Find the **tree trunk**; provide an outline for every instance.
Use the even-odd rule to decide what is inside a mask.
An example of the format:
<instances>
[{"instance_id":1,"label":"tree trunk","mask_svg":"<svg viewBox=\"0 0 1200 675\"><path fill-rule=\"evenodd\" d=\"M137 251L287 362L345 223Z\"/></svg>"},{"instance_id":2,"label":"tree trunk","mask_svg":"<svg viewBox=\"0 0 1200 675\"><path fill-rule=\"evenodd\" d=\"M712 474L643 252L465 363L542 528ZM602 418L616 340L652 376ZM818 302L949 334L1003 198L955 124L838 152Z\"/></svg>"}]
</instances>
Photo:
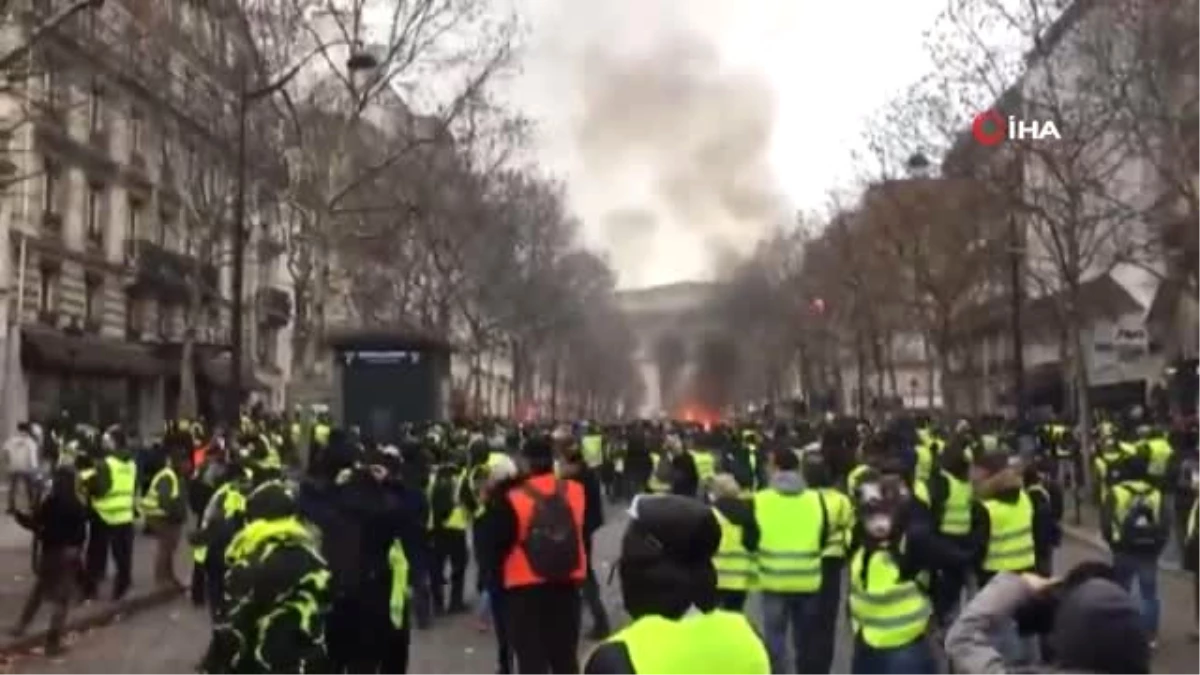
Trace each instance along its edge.
<instances>
[{"instance_id":1,"label":"tree trunk","mask_svg":"<svg viewBox=\"0 0 1200 675\"><path fill-rule=\"evenodd\" d=\"M188 303L185 313L185 323L180 354L179 394L176 414L177 418L196 419L198 415L198 401L194 354L201 293L198 286L201 282L200 267L198 261L192 273L192 281L188 293ZM239 336L230 336L234 341Z\"/></svg>"},{"instance_id":2,"label":"tree trunk","mask_svg":"<svg viewBox=\"0 0 1200 675\"><path fill-rule=\"evenodd\" d=\"M927 407L932 411L936 406L936 402L935 387L937 383L936 374L936 364L932 353L930 336L926 333L923 337L923 344L924 356L927 367L927 397L928 403ZM945 394L945 380L943 380L943 397Z\"/></svg>"},{"instance_id":3,"label":"tree trunk","mask_svg":"<svg viewBox=\"0 0 1200 675\"><path fill-rule=\"evenodd\" d=\"M857 389L856 396L856 402L857 412L859 417L865 417L866 407L866 394L867 378L865 370L865 363L866 359L864 341L861 331L856 331L855 336L856 366Z\"/></svg>"},{"instance_id":4,"label":"tree trunk","mask_svg":"<svg viewBox=\"0 0 1200 675\"><path fill-rule=\"evenodd\" d=\"M1083 335L1082 318L1079 314L1077 298L1073 298L1071 310L1068 314L1069 318L1069 328L1074 354L1073 362L1075 391L1080 432L1081 451L1085 474L1089 484L1099 477L1091 476L1091 458L1094 451L1092 433L1092 416L1090 406L1089 377L1087 353ZM1077 296L1077 289L1073 289L1072 294Z\"/></svg>"}]
</instances>

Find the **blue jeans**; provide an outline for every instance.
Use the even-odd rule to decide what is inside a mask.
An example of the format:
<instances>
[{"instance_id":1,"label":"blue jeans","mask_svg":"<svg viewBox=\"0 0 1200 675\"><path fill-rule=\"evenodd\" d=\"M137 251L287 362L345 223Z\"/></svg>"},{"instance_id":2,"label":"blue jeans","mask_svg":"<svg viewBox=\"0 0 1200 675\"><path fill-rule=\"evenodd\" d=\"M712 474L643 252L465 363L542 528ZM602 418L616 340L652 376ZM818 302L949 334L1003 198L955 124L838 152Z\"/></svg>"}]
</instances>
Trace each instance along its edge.
<instances>
[{"instance_id":1,"label":"blue jeans","mask_svg":"<svg viewBox=\"0 0 1200 675\"><path fill-rule=\"evenodd\" d=\"M1157 586L1158 570L1158 558L1153 556L1114 552L1113 557L1114 571L1119 582L1132 594L1135 581L1141 601L1144 624L1149 638L1154 639L1157 635L1160 612L1160 603Z\"/></svg>"},{"instance_id":2,"label":"blue jeans","mask_svg":"<svg viewBox=\"0 0 1200 675\"><path fill-rule=\"evenodd\" d=\"M815 624L820 608L819 595L815 593L790 593L762 592L762 598L764 638L770 659L772 672L776 674L789 672L787 664L789 628L791 629L791 642L796 664L796 672L802 673L814 672L807 664L806 653L803 644L804 636L810 632Z\"/></svg>"},{"instance_id":3,"label":"blue jeans","mask_svg":"<svg viewBox=\"0 0 1200 675\"><path fill-rule=\"evenodd\" d=\"M923 637L903 646L889 649L877 649L869 646L856 635L850 672L859 675L890 675L895 674L932 675L938 672L937 665L927 639Z\"/></svg>"}]
</instances>

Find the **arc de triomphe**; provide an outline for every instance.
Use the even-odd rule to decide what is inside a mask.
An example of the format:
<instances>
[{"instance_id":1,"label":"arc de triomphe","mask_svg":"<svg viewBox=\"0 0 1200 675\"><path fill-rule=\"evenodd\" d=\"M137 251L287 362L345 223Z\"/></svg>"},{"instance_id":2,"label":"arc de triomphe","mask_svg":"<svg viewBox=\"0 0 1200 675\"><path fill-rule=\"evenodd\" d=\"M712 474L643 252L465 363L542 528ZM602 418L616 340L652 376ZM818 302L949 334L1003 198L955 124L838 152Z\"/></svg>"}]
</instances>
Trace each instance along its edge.
<instances>
[{"instance_id":1,"label":"arc de triomphe","mask_svg":"<svg viewBox=\"0 0 1200 675\"><path fill-rule=\"evenodd\" d=\"M678 403L674 398L680 383L691 369L699 339L705 334L711 321L704 312L718 288L716 284L701 282L682 282L673 284L618 292L618 304L629 319L638 341L636 361L643 382L645 393L638 414L644 418L672 412L671 407ZM661 382L660 350L667 341L680 348L681 363L673 382L665 383Z\"/></svg>"}]
</instances>

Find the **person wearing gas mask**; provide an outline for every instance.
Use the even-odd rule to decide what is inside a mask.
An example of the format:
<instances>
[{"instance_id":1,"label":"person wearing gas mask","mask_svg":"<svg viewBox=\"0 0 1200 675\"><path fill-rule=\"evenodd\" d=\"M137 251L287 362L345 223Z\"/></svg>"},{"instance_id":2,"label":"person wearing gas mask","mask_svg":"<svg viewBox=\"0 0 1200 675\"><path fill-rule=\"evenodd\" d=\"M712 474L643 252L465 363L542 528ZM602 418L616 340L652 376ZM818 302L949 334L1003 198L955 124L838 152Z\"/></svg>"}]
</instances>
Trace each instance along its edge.
<instances>
[{"instance_id":1,"label":"person wearing gas mask","mask_svg":"<svg viewBox=\"0 0 1200 675\"><path fill-rule=\"evenodd\" d=\"M743 614L717 608L716 571L711 563L721 541L721 530L712 511L697 500L675 495L643 495L635 498L629 510L630 521L623 538L617 566L624 604L633 622L597 646L587 657L583 670L585 674L730 673L761 675L771 672L769 656L760 637Z\"/></svg>"},{"instance_id":2,"label":"person wearing gas mask","mask_svg":"<svg viewBox=\"0 0 1200 675\"><path fill-rule=\"evenodd\" d=\"M930 545L929 528L914 517L913 498L903 478L895 474L872 472L864 477L857 494L859 519L849 566L849 611L855 628L851 673L934 673L938 670L927 638L933 609L929 594L930 571L948 562L962 563L958 560L937 560L939 548Z\"/></svg>"},{"instance_id":3,"label":"person wearing gas mask","mask_svg":"<svg viewBox=\"0 0 1200 675\"><path fill-rule=\"evenodd\" d=\"M1149 673L1152 653L1139 608L1116 580L1112 568L1102 563L1088 562L1075 567L1060 581L1027 573L999 572L966 605L947 633L945 647L948 660L957 672L984 674L1020 672L1120 673ZM1041 635L1044 639L1043 660L1038 664L1014 671L993 640L998 628L1016 623L1023 633Z\"/></svg>"},{"instance_id":4,"label":"person wearing gas mask","mask_svg":"<svg viewBox=\"0 0 1200 675\"><path fill-rule=\"evenodd\" d=\"M88 496L92 510L86 554L85 597L91 599L96 596L99 583L104 577L110 552L117 569L112 589L113 601L122 599L130 589L135 513L135 496L138 479L137 465L126 443L124 434L120 428L113 426L102 435L100 444L103 456L94 466L81 471L80 477L84 493Z\"/></svg>"}]
</instances>

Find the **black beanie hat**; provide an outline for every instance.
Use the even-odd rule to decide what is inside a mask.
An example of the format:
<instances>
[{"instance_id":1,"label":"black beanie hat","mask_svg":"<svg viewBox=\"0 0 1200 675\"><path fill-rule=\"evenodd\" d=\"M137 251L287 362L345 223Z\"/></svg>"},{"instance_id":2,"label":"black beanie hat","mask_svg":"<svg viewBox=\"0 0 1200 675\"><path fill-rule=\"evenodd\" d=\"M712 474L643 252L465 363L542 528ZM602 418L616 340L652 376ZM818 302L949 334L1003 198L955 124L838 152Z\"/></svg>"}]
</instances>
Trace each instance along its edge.
<instances>
[{"instance_id":1,"label":"black beanie hat","mask_svg":"<svg viewBox=\"0 0 1200 675\"><path fill-rule=\"evenodd\" d=\"M632 518L622 541L621 559L629 562L667 559L687 568L710 563L720 544L721 530L711 510L697 500L675 495L638 496L630 508Z\"/></svg>"},{"instance_id":2,"label":"black beanie hat","mask_svg":"<svg viewBox=\"0 0 1200 675\"><path fill-rule=\"evenodd\" d=\"M1062 599L1055 616L1051 643L1055 651L1056 666L1073 671L1099 673L1149 673L1151 657L1148 638L1145 631L1141 612L1127 591L1110 580L1097 577L1087 580L1072 590Z\"/></svg>"}]
</instances>

